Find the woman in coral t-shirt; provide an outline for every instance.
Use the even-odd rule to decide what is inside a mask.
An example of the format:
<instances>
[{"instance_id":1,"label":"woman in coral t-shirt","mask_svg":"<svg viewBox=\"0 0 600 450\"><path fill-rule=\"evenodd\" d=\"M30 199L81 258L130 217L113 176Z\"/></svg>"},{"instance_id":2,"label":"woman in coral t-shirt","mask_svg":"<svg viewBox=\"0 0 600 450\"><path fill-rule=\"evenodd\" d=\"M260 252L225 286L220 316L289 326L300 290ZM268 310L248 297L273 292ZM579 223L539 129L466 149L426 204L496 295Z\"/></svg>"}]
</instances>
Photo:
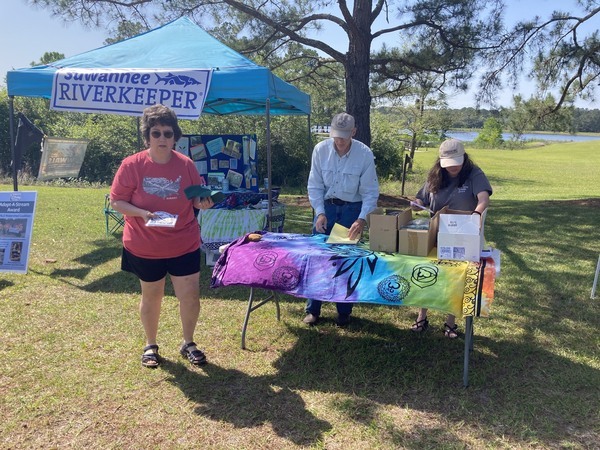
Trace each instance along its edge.
<instances>
[{"instance_id":1,"label":"woman in coral t-shirt","mask_svg":"<svg viewBox=\"0 0 600 450\"><path fill-rule=\"evenodd\" d=\"M208 209L214 205L211 199L187 198L184 191L188 186L205 184L191 159L173 150L175 143L182 135L175 113L167 107L157 104L144 110L141 127L143 136L148 148L124 159L113 180L110 195L112 207L124 215L122 269L135 274L140 280L142 294L139 311L146 338L142 359L143 367L157 368L161 361L158 351L157 338L159 319L167 274L169 274L179 303L184 342L179 352L194 365L206 364L206 357L194 342L193 337L199 313L200 232L193 208ZM149 221L162 217L163 212L177 217L174 226L147 226Z\"/></svg>"}]
</instances>

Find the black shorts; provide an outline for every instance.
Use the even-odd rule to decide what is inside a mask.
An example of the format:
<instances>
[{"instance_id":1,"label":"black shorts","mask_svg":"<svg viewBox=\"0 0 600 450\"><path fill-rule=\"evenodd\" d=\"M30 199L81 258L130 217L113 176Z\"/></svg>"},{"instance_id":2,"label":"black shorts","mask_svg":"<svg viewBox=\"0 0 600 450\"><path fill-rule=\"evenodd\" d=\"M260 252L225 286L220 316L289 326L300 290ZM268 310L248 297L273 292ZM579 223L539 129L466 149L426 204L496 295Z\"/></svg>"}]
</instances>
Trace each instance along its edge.
<instances>
[{"instance_id":1,"label":"black shorts","mask_svg":"<svg viewBox=\"0 0 600 450\"><path fill-rule=\"evenodd\" d=\"M123 247L121 269L135 274L141 280L147 282L153 282L158 281L165 277L167 273L173 276L185 276L200 272L200 249L174 258L152 259L137 257Z\"/></svg>"}]
</instances>

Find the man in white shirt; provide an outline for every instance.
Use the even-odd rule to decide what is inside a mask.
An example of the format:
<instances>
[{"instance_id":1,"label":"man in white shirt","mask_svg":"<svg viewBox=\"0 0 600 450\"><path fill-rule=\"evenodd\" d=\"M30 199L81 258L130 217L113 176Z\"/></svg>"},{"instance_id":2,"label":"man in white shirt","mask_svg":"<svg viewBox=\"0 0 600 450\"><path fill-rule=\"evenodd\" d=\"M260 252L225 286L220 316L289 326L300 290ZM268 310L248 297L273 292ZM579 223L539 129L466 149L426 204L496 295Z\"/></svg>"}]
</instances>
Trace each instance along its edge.
<instances>
[{"instance_id":1,"label":"man in white shirt","mask_svg":"<svg viewBox=\"0 0 600 450\"><path fill-rule=\"evenodd\" d=\"M315 214L313 233L330 234L335 222L349 229L349 238L354 239L361 235L366 225L366 217L377 205L379 189L373 154L370 148L362 143L353 139L356 132L354 117L346 113L340 113L333 118L330 130L330 138L319 143L314 147L307 187L309 199ZM319 319L322 302L314 299L307 299L305 323L313 326ZM353 304L336 302L338 314L336 322L339 326L346 326L349 322Z\"/></svg>"}]
</instances>

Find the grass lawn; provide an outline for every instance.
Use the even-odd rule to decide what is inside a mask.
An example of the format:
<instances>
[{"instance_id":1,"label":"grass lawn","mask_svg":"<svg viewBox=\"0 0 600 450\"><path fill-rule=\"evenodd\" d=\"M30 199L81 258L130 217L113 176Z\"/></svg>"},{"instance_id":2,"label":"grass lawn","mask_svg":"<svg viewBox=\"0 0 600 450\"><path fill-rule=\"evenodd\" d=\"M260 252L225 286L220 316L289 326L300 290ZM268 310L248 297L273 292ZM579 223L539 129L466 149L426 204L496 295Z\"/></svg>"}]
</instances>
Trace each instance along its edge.
<instances>
[{"instance_id":1,"label":"grass lawn","mask_svg":"<svg viewBox=\"0 0 600 450\"><path fill-rule=\"evenodd\" d=\"M28 274L0 273L0 449L50 448L379 449L498 449L596 449L600 440L600 298L589 299L600 248L600 142L561 143L520 150L467 150L489 177L495 190L486 224L486 240L502 251L502 272L496 283L496 294L490 319L475 319L475 349L471 358L470 387L462 388L463 339L446 340L441 333L444 316L430 312L431 329L421 337L409 331L416 309L357 305L350 328L337 329L330 320L310 329L302 324L304 301L283 295L281 322L275 320L275 307L270 303L252 313L245 351L239 348L248 290L240 288L209 289L210 267L201 267L202 312L196 336L210 363L203 368L194 368L178 356L180 329L177 303L169 284L158 337L166 362L157 370L142 369L139 361L144 337L138 317L139 284L131 275L120 271L120 235L105 237L103 202L107 189L20 185L19 190L39 192ZM286 231L309 232L310 209L296 205L295 196L281 196L288 206ZM417 154L414 172L404 190L413 196L436 155L434 150ZM394 196L401 192L398 182L385 182L381 191ZM334 307L325 304L322 315L333 319ZM3 184L0 190L12 191L12 184Z\"/></svg>"}]
</instances>

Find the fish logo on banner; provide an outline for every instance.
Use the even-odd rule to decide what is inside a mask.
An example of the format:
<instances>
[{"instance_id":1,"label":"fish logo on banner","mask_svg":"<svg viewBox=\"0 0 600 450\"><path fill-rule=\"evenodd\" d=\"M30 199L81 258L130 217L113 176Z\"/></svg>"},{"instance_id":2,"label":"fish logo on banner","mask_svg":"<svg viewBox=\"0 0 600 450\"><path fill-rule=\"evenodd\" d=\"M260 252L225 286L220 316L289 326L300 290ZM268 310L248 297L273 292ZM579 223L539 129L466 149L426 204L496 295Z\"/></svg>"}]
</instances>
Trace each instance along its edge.
<instances>
[{"instance_id":1,"label":"fish logo on banner","mask_svg":"<svg viewBox=\"0 0 600 450\"><path fill-rule=\"evenodd\" d=\"M210 85L212 74L212 69L165 70L161 69L58 69L54 76L50 108L56 110L95 113L105 113L140 116L146 107L159 103L173 109L179 118L196 119L201 115Z\"/></svg>"}]
</instances>

